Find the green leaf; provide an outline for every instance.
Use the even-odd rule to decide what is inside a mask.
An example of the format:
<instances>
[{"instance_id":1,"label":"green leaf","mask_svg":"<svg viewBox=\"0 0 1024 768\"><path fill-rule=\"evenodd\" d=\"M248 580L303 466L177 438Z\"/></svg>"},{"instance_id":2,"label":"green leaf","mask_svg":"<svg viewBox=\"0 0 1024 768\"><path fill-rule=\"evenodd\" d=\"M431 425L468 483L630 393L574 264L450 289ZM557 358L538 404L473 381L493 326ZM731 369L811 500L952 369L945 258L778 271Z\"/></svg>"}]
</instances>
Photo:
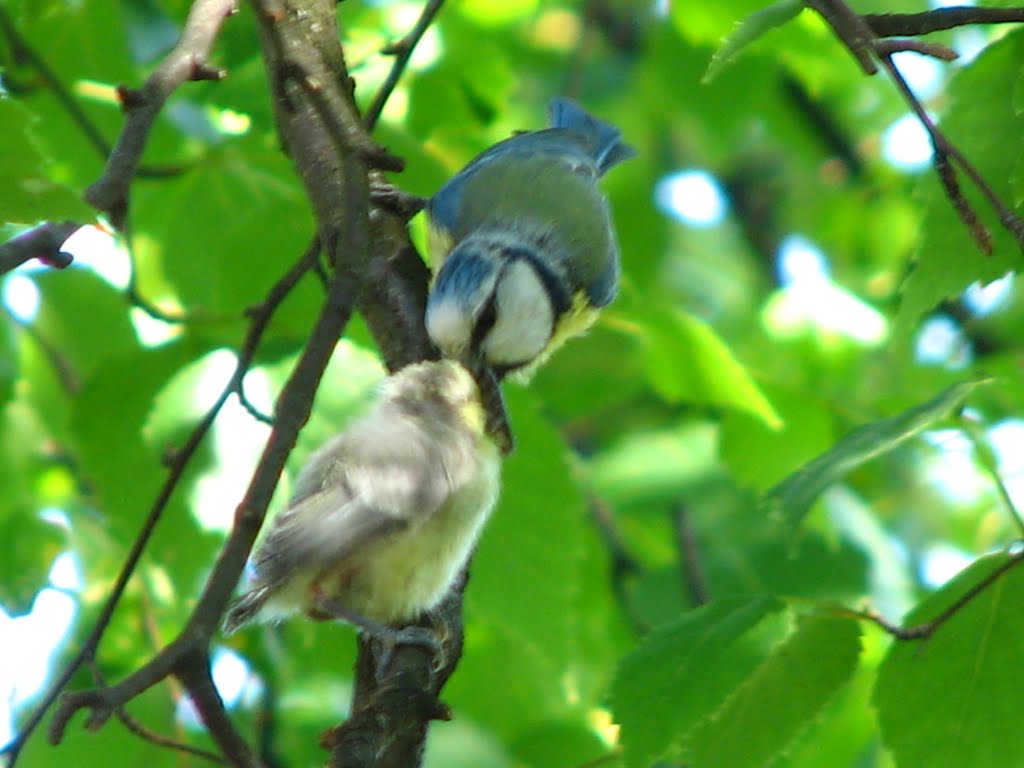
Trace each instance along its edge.
<instances>
[{"instance_id":1,"label":"green leaf","mask_svg":"<svg viewBox=\"0 0 1024 768\"><path fill-rule=\"evenodd\" d=\"M656 311L643 312L641 332L647 347L647 375L654 389L663 397L671 402L686 401L704 405L724 407L748 413L758 418L771 428L782 427L782 421L770 402L742 364L709 326L692 315L666 307L658 307Z\"/></svg>"},{"instance_id":2,"label":"green leaf","mask_svg":"<svg viewBox=\"0 0 1024 768\"><path fill-rule=\"evenodd\" d=\"M48 574L54 558L65 548L65 535L59 527L42 519L39 512L45 507L65 500L45 494L44 464L48 436L36 419L35 412L20 398L0 408L0 487L3 491L0 507L0 540L11 542L5 557L0 558L0 605L10 614L22 614L28 611L38 590L48 582Z\"/></svg>"},{"instance_id":3,"label":"green leaf","mask_svg":"<svg viewBox=\"0 0 1024 768\"><path fill-rule=\"evenodd\" d=\"M1020 661L1020 645L1024 630L1024 570L1017 565L1003 572L979 594L961 607L926 640L894 641L880 669L873 699L878 714L883 740L901 766L1007 766L1024 764L1024 741L1020 734L1020 691L1023 684ZM936 593L930 596L907 617L904 624L909 626L932 620L997 570L1021 559L1019 555L996 554L979 559Z\"/></svg>"},{"instance_id":4,"label":"green leaf","mask_svg":"<svg viewBox=\"0 0 1024 768\"><path fill-rule=\"evenodd\" d=\"M175 371L192 359L195 351L189 344L176 343L155 349L141 350L105 360L85 383L74 405L72 425L83 476L90 481L101 508L126 542L135 535L136 523L146 514L165 475L158 449L147 444L143 436L143 428L158 393Z\"/></svg>"},{"instance_id":5,"label":"green leaf","mask_svg":"<svg viewBox=\"0 0 1024 768\"><path fill-rule=\"evenodd\" d=\"M778 0L776 2L751 14L743 19L722 43L712 57L702 82L708 83L715 79L740 52L770 30L786 23L797 16L807 4L802 0Z\"/></svg>"},{"instance_id":6,"label":"green leaf","mask_svg":"<svg viewBox=\"0 0 1024 768\"><path fill-rule=\"evenodd\" d=\"M761 420L747 413L731 412L724 416L721 427L721 454L738 480L760 490L766 489L781 480L796 467L829 448L834 441L834 417L821 401L805 392L796 392L768 384L764 389L784 423L782 429L771 429Z\"/></svg>"},{"instance_id":7,"label":"green leaf","mask_svg":"<svg viewBox=\"0 0 1024 768\"><path fill-rule=\"evenodd\" d=\"M535 722L540 711L563 717L576 710L566 700L559 680L574 657L574 626L586 521L583 496L570 474L564 442L539 414L537 397L522 388L508 390L511 420L517 439L517 450L504 462L501 500L483 535L471 568L471 576L466 592L467 619L469 623L465 677L449 689L453 701L462 701L475 715L509 732ZM501 702L492 695L495 684L504 691ZM509 702L519 702L510 709L523 713L521 718L510 717ZM473 689L459 685L474 679L478 683ZM489 685L478 685L484 679L492 680Z\"/></svg>"},{"instance_id":8,"label":"green leaf","mask_svg":"<svg viewBox=\"0 0 1024 768\"><path fill-rule=\"evenodd\" d=\"M277 149L253 135L230 141L210 151L197 168L182 176L166 180L157 186L140 185L133 193L133 221L138 230L154 239L161 249L157 253L165 275L184 305L201 316L240 318L246 309L262 301L273 282L291 266L307 246L314 229L309 208L286 157Z\"/></svg>"},{"instance_id":9,"label":"green leaf","mask_svg":"<svg viewBox=\"0 0 1024 768\"><path fill-rule=\"evenodd\" d=\"M32 276L40 288L42 300L35 324L39 332L56 351L73 379L79 383L85 380L106 360L139 348L139 344L127 310L127 301L123 295L91 270L76 267L60 271L46 271Z\"/></svg>"},{"instance_id":10,"label":"green leaf","mask_svg":"<svg viewBox=\"0 0 1024 768\"><path fill-rule=\"evenodd\" d=\"M1020 137L1024 132L1024 116L1015 109L1012 95L1020 76L1020 62L1024 56L1024 31L1016 31L985 49L974 62L958 71L947 91L952 104L943 116L941 126L951 140L975 166L992 190L1009 206L1020 198L1020 186L1014 196L1012 171L1021 159ZM962 191L993 236L993 255L982 254L955 212L942 187L930 173L924 184L928 203L922 224L917 263L903 286L903 299L895 325L900 333L909 333L919 318L945 299L961 292L975 281L989 282L1020 268L1021 248L995 217L989 204L965 175L957 172Z\"/></svg>"},{"instance_id":11,"label":"green leaf","mask_svg":"<svg viewBox=\"0 0 1024 768\"><path fill-rule=\"evenodd\" d=\"M693 761L687 763L697 768L724 768L767 765L789 745L854 673L860 652L860 628L858 623L845 618L808 614L798 618L795 630L773 650L764 663L741 687L713 719L699 727L693 738Z\"/></svg>"},{"instance_id":12,"label":"green leaf","mask_svg":"<svg viewBox=\"0 0 1024 768\"><path fill-rule=\"evenodd\" d=\"M764 7L764 0L734 0L728 3L709 3L673 4L671 14L673 24L683 36L694 42L705 43L718 43L740 19L756 13Z\"/></svg>"},{"instance_id":13,"label":"green leaf","mask_svg":"<svg viewBox=\"0 0 1024 768\"><path fill-rule=\"evenodd\" d=\"M44 220L79 220L85 223L93 219L94 213L73 190L55 181L51 173L52 164L40 149L31 129L35 120L30 111L12 99L0 97L0 134L5 138L0 144L0 216L4 221L31 224Z\"/></svg>"},{"instance_id":14,"label":"green leaf","mask_svg":"<svg viewBox=\"0 0 1024 768\"><path fill-rule=\"evenodd\" d=\"M621 726L621 739L628 766L645 766L666 755L673 743L684 737L708 715L718 710L767 656L770 646L780 635L779 613L784 605L774 598L764 596L752 598L732 598L711 603L651 632L634 652L624 658L617 672L612 693L614 718Z\"/></svg>"},{"instance_id":15,"label":"green leaf","mask_svg":"<svg viewBox=\"0 0 1024 768\"><path fill-rule=\"evenodd\" d=\"M762 502L763 507L772 514L781 517L792 531L799 525L821 493L830 485L852 470L868 461L886 453L916 435L960 406L975 389L990 382L991 378L954 384L931 400L895 416L879 420L859 427L841 439L832 449L809 462L767 492Z\"/></svg>"}]
</instances>

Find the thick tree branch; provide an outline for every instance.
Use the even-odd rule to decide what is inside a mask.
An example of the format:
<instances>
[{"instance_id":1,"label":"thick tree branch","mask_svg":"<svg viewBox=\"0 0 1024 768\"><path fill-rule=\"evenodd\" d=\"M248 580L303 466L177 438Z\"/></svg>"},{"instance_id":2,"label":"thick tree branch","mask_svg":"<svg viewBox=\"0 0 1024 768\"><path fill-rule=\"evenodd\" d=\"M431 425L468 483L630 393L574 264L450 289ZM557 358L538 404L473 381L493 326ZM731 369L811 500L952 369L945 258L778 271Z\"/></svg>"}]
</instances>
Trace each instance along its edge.
<instances>
[{"instance_id":1,"label":"thick tree branch","mask_svg":"<svg viewBox=\"0 0 1024 768\"><path fill-rule=\"evenodd\" d=\"M437 355L423 330L423 313L429 276L410 242L403 217L382 207L369 212L367 167L395 167L390 157L374 146L356 109L339 39L333 3L327 0L252 0L259 22L279 133L298 171L317 216L321 238L336 272L349 271L359 281L358 304L391 370ZM392 655L386 673L378 679L375 652L368 641L361 641L351 719L324 739L332 749L332 765L416 766L420 759L429 720L444 713L435 697L457 664L462 648L462 591L455 590L436 613L435 622L444 627L443 659L434 659L419 646L399 646ZM339 212L350 211L357 202L360 217L340 227Z\"/></svg>"},{"instance_id":2,"label":"thick tree branch","mask_svg":"<svg viewBox=\"0 0 1024 768\"><path fill-rule=\"evenodd\" d=\"M85 192L85 199L98 210L106 212L115 226L122 227L127 213L130 186L136 175L152 127L166 100L177 87L189 80L218 79L223 77L223 71L211 67L206 60L224 21L237 10L236 0L195 0L187 18L177 45L153 72L140 90L122 88L119 93L126 116L125 125L108 159L103 175Z\"/></svg>"}]
</instances>

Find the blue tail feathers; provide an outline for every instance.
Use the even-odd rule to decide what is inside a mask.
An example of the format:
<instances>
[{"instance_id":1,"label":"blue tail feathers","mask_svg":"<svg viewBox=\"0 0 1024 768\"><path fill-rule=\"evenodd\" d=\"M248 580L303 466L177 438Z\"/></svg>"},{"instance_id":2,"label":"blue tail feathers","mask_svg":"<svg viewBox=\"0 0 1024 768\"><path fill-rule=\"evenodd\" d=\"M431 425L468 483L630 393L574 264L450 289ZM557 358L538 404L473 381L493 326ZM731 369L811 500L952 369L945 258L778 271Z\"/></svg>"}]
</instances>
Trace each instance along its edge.
<instances>
[{"instance_id":1,"label":"blue tail feathers","mask_svg":"<svg viewBox=\"0 0 1024 768\"><path fill-rule=\"evenodd\" d=\"M556 97L551 100L549 107L550 127L570 129L586 137L591 144L592 156L602 174L616 164L637 155L635 150L621 140L621 133L616 127L594 116L573 100L562 97Z\"/></svg>"}]
</instances>

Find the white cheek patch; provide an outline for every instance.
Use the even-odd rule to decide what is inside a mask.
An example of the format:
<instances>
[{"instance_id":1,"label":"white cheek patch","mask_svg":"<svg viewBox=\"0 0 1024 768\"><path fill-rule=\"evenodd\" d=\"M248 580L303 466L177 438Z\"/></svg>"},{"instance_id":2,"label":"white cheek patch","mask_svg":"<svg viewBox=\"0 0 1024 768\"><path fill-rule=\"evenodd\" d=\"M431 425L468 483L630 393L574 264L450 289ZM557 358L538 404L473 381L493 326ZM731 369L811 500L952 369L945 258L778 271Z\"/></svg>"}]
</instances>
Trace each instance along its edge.
<instances>
[{"instance_id":1,"label":"white cheek patch","mask_svg":"<svg viewBox=\"0 0 1024 768\"><path fill-rule=\"evenodd\" d=\"M429 304L425 319L426 328L430 337L446 356L458 358L462 356L468 351L472 332L472 318L457 301L443 301Z\"/></svg>"},{"instance_id":2,"label":"white cheek patch","mask_svg":"<svg viewBox=\"0 0 1024 768\"><path fill-rule=\"evenodd\" d=\"M495 295L496 319L494 325L483 341L483 352L489 362L500 365L514 365L528 363L540 354L548 344L553 331L555 316L553 305L546 289L533 267L526 260L517 260L508 264L499 280Z\"/></svg>"}]
</instances>

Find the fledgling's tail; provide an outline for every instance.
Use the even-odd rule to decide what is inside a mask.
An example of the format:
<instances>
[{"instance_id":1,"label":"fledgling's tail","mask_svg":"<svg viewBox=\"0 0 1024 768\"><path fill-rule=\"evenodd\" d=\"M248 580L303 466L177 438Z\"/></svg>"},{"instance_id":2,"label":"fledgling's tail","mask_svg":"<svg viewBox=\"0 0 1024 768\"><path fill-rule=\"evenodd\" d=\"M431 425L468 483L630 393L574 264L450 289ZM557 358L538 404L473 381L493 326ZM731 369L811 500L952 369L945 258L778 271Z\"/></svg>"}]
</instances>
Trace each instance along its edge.
<instances>
[{"instance_id":1,"label":"fledgling's tail","mask_svg":"<svg viewBox=\"0 0 1024 768\"><path fill-rule=\"evenodd\" d=\"M264 586L255 588L236 599L228 608L223 623L223 631L226 636L232 634L245 624L254 619L264 605L270 593L270 589Z\"/></svg>"},{"instance_id":2,"label":"fledgling's tail","mask_svg":"<svg viewBox=\"0 0 1024 768\"><path fill-rule=\"evenodd\" d=\"M549 106L550 128L562 128L574 131L586 137L591 145L591 153L601 175L618 163L635 156L637 152L622 140L620 131L614 126L594 116L573 100L563 97L552 98Z\"/></svg>"}]
</instances>

